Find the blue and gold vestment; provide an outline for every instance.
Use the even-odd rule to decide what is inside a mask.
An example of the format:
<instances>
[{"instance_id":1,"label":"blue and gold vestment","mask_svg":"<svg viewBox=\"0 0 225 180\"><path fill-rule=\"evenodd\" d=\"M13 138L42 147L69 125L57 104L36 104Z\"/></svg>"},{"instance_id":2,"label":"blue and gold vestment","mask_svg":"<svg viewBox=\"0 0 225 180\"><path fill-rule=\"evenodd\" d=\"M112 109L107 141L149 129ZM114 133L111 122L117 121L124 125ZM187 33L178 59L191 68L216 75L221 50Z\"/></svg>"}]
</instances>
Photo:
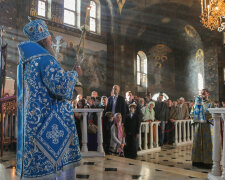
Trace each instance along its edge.
<instances>
[{"instance_id":1,"label":"blue and gold vestment","mask_svg":"<svg viewBox=\"0 0 225 180\"><path fill-rule=\"evenodd\" d=\"M23 179L51 179L59 175L61 170L78 166L81 159L79 144L72 108L71 100L73 96L73 92L77 77L77 73L74 71L65 72L61 67L54 57L50 55L48 51L35 42L27 41L19 44L18 46L20 57L20 62L18 66L17 75L18 95L17 93L18 113L18 131L17 156L16 173Z\"/></svg>"}]
</instances>

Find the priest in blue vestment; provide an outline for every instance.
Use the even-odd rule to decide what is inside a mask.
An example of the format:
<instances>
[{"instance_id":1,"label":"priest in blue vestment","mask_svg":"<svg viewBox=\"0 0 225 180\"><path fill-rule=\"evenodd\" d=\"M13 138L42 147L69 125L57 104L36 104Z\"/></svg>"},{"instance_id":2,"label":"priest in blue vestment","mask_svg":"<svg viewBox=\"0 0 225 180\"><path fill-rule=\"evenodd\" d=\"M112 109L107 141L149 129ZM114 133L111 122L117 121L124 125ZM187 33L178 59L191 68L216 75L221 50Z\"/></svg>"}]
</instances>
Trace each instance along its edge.
<instances>
[{"instance_id":1,"label":"priest in blue vestment","mask_svg":"<svg viewBox=\"0 0 225 180\"><path fill-rule=\"evenodd\" d=\"M75 71L64 71L53 55L51 37L46 25L43 20L38 19L25 25L24 32L30 41L21 42L18 46L20 60L17 71L18 91L17 97L18 111L18 129L16 173L22 179L53 179L59 177L70 169L74 169L74 167L79 166L81 159L79 144L73 111L71 102L73 95L74 88L78 76L82 74L80 67L76 66Z\"/></svg>"}]
</instances>

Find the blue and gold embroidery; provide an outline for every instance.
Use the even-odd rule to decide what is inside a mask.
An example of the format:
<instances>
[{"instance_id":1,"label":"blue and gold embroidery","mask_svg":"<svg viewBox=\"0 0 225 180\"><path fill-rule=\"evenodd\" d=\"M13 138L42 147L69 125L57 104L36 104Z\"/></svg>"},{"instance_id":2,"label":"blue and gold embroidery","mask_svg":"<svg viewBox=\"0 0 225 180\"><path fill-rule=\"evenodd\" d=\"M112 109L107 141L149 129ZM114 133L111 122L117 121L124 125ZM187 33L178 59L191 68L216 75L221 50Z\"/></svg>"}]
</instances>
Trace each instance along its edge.
<instances>
[{"instance_id":1,"label":"blue and gold embroidery","mask_svg":"<svg viewBox=\"0 0 225 180\"><path fill-rule=\"evenodd\" d=\"M17 156L17 174L24 178L34 178L36 179L45 177L54 178L57 172L67 166L78 166L81 158L77 133L73 116L72 106L70 100L72 99L74 86L76 82L77 73L74 71L65 72L54 58L43 48L36 43L32 42L24 42L18 45L21 60L18 66L18 138L18 142L17 147L18 151ZM61 150L62 157L59 152L59 156L60 161L55 160L53 161L38 145L36 138L41 128L53 110L54 110L63 122L64 129L69 128L64 132L64 136L68 136L67 143ZM62 130L60 126L57 123L59 130ZM47 130L52 131L51 127ZM57 135L63 135L61 133Z\"/></svg>"}]
</instances>

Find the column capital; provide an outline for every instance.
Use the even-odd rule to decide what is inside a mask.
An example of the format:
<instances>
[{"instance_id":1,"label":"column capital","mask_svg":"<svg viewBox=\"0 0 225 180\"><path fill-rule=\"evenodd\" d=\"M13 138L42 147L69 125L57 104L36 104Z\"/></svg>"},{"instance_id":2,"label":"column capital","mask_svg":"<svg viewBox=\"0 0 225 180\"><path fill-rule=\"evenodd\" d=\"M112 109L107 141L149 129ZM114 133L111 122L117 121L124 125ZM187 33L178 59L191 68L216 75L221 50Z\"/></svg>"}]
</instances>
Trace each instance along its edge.
<instances>
[{"instance_id":1,"label":"column capital","mask_svg":"<svg viewBox=\"0 0 225 180\"><path fill-rule=\"evenodd\" d=\"M212 114L212 118L214 118L216 120L221 118L221 114L219 113L210 113Z\"/></svg>"},{"instance_id":2,"label":"column capital","mask_svg":"<svg viewBox=\"0 0 225 180\"><path fill-rule=\"evenodd\" d=\"M216 118L220 118L222 113L223 115L225 112L225 108L209 108L208 110L212 115L212 117L216 119Z\"/></svg>"},{"instance_id":3,"label":"column capital","mask_svg":"<svg viewBox=\"0 0 225 180\"><path fill-rule=\"evenodd\" d=\"M225 112L221 114L222 116L222 118L225 122Z\"/></svg>"}]
</instances>

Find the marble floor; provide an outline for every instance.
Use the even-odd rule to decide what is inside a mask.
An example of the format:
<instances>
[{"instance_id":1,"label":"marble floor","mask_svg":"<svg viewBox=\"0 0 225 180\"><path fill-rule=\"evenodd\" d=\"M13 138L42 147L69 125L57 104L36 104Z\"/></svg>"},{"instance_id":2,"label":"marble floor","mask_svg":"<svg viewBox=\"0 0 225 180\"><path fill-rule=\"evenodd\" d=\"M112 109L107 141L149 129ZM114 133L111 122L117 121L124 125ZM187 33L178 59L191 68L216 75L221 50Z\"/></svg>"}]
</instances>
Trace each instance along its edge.
<instances>
[{"instance_id":1,"label":"marble floor","mask_svg":"<svg viewBox=\"0 0 225 180\"><path fill-rule=\"evenodd\" d=\"M137 160L128 159L114 156L107 156L103 158L95 157L97 158L83 158L81 167L76 168L76 179L103 180L130 180L134 179L143 180L177 180L200 179L207 179L207 175L208 171L201 169L193 168L190 161L191 155L191 146L176 147L168 146L164 146L160 152L154 152L141 156L139 156ZM15 175L15 152L4 152L4 156L0 160L0 180L20 180Z\"/></svg>"},{"instance_id":2,"label":"marble floor","mask_svg":"<svg viewBox=\"0 0 225 180\"><path fill-rule=\"evenodd\" d=\"M195 171L199 172L206 173L206 174L212 170L208 169L202 169L195 167L192 166L191 156L192 154L192 145L188 145L186 146L177 146L179 147L173 146L163 146L161 150L162 151L148 153L148 154L138 156L138 158L137 159L145 162L149 162L157 164L164 165L170 167L177 167L182 169Z\"/></svg>"}]
</instances>

